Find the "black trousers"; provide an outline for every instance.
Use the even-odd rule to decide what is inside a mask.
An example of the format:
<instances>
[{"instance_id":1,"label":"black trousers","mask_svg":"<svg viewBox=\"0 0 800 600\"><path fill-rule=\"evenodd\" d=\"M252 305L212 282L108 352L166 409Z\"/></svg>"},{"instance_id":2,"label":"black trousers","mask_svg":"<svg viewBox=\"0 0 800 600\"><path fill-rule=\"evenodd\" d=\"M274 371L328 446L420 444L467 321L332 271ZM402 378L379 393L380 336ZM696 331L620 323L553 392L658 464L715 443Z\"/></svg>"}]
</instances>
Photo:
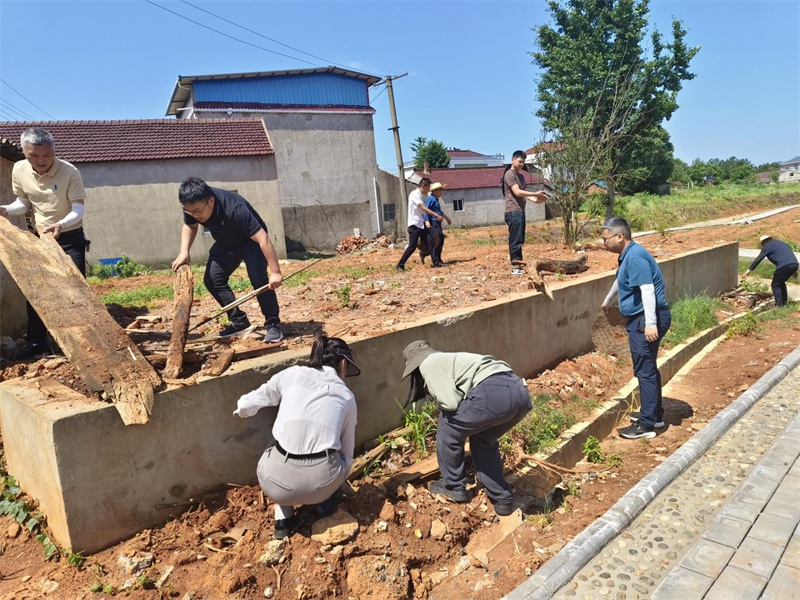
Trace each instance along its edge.
<instances>
[{"instance_id":1,"label":"black trousers","mask_svg":"<svg viewBox=\"0 0 800 600\"><path fill-rule=\"evenodd\" d=\"M426 229L417 227L412 225L407 228L408 236L408 244L400 260L397 264L398 267L404 267L407 260L417 248L419 238L423 236L428 237L429 249L431 248L430 244L430 240Z\"/></svg>"},{"instance_id":2,"label":"black trousers","mask_svg":"<svg viewBox=\"0 0 800 600\"><path fill-rule=\"evenodd\" d=\"M204 278L204 284L220 306L225 306L235 301L235 296L228 283L231 275L240 264L244 261L249 279L254 289L260 288L269 282L266 259L259 245L252 240L248 240L244 245L234 250L227 250L216 242L210 250ZM280 324L278 300L274 290L267 290L257 297L266 325ZM227 311L228 318L232 324L242 325L248 322L246 314L237 307Z\"/></svg>"},{"instance_id":3,"label":"black trousers","mask_svg":"<svg viewBox=\"0 0 800 600\"><path fill-rule=\"evenodd\" d=\"M505 212L504 217L509 230L509 253L511 261L523 261L522 248L525 241L525 235L526 221L525 212Z\"/></svg>"},{"instance_id":4,"label":"black trousers","mask_svg":"<svg viewBox=\"0 0 800 600\"><path fill-rule=\"evenodd\" d=\"M798 271L798 264L791 264L785 265L775 270L771 284L772 291L775 301L775 305L779 307L787 305L788 299L788 294L786 281Z\"/></svg>"},{"instance_id":5,"label":"black trousers","mask_svg":"<svg viewBox=\"0 0 800 600\"><path fill-rule=\"evenodd\" d=\"M86 271L86 253L87 241L85 237L83 228L79 228L68 232L61 233L56 241L70 258L78 269L85 277ZM47 330L40 317L29 303L26 304L28 321L26 340L30 343L44 344L46 342Z\"/></svg>"}]
</instances>

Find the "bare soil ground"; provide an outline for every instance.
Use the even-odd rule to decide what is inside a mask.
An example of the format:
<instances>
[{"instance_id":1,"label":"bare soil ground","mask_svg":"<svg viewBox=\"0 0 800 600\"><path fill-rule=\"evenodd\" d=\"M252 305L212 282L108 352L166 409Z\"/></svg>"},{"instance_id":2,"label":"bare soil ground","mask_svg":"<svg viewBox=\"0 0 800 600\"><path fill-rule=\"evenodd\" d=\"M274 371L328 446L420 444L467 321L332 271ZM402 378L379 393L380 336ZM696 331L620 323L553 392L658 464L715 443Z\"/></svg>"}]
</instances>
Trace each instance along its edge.
<instances>
[{"instance_id":1,"label":"bare soil ground","mask_svg":"<svg viewBox=\"0 0 800 600\"><path fill-rule=\"evenodd\" d=\"M312 518L289 540L277 564L262 558L272 539L272 511L258 487L233 487L177 507L174 520L92 556L79 569L62 560L45 562L40 544L6 517L0 518L0 600L43 598L102 598L121 593L131 598L258 598L269 588L273 598L299 600L331 599L470 598L481 600L500 598L520 583L753 382L800 343L800 330L795 319L790 327L781 321L768 321L758 335L723 341L665 401L667 429L647 443L627 441L611 436L601 444L606 456L619 452L621 464L615 467L579 464L574 479L581 487L551 510L535 505L525 512L523 523L480 562L465 554L466 545L508 525L499 521L481 493L467 505L456 505L430 495L423 481L400 487L384 485L382 477L420 458L416 451L400 448L384 462L385 469L355 482L357 496L346 498L341 507L358 522L357 537L340 545L312 539ZM446 269L415 265L403 274L392 269L402 249L380 248L324 260L312 268L319 273L301 287L284 287L278 292L289 345L307 345L320 330L354 339L393 330L429 311L434 313L465 307L528 290L529 278L510 275L503 228L495 227L450 234L445 245ZM571 359L527 382L533 394L552 394L561 405L580 399L607 400L632 376L629 361L594 353ZM653 254L660 257L739 238L752 248L763 231L786 236L797 230L795 210L749 226L703 230L640 239ZM47 373L78 389L81 385L64 359L50 358L5 367L0 379ZM545 240L553 239L554 224L528 227L534 241L525 245L526 256L572 260L575 254ZM585 248L590 274L613 269L617 257L595 246ZM171 281L167 275L116 281L98 288L97 292ZM118 562L120 556L145 558L140 577L124 572ZM126 309L111 311L124 326L148 310ZM214 300L207 296L197 301L197 320L217 309ZM356 308L344 306L335 291L347 285ZM425 299L416 292L419 282L430 283L431 295ZM148 312L168 316L171 304L166 301ZM258 322L257 304L245 307L254 322ZM97 583L109 586L104 593L89 591ZM168 330L168 323L155 323L152 328ZM516 467L514 450L507 463ZM160 588L153 583L168 573ZM126 580L132 587L120 593ZM205 337L220 327L212 325Z\"/></svg>"}]
</instances>

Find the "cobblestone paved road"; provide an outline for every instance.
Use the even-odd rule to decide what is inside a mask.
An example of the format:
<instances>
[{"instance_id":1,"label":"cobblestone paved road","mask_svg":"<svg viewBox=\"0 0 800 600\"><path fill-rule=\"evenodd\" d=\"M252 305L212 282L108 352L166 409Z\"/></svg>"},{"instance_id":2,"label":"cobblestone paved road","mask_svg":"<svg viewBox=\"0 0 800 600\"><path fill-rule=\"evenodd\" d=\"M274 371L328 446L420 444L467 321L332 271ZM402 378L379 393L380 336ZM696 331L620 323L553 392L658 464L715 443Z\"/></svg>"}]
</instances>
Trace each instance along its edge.
<instances>
[{"instance_id":1,"label":"cobblestone paved road","mask_svg":"<svg viewBox=\"0 0 800 600\"><path fill-rule=\"evenodd\" d=\"M612 540L565 586L556 593L556 599L598 600L602 599L637 600L695 599L800 598L800 543L798 536L800 469L800 368L796 368L762 398L696 462L667 486L623 532Z\"/></svg>"}]
</instances>

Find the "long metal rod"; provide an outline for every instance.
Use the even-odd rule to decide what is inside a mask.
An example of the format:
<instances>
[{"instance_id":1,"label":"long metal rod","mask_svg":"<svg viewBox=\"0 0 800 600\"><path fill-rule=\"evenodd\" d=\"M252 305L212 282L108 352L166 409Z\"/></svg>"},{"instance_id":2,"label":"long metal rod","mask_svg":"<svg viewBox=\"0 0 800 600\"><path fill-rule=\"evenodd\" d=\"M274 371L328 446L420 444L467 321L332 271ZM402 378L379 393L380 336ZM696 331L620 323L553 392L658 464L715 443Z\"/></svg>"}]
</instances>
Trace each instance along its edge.
<instances>
[{"instance_id":1,"label":"long metal rod","mask_svg":"<svg viewBox=\"0 0 800 600\"><path fill-rule=\"evenodd\" d=\"M218 317L229 310L236 307L270 289L270 283L263 286L248 293L231 303L223 307L211 316L201 321L187 330L187 333L192 331L212 320ZM283 279L284 282L301 272L309 268L324 259L317 259L311 263L292 273Z\"/></svg>"}]
</instances>

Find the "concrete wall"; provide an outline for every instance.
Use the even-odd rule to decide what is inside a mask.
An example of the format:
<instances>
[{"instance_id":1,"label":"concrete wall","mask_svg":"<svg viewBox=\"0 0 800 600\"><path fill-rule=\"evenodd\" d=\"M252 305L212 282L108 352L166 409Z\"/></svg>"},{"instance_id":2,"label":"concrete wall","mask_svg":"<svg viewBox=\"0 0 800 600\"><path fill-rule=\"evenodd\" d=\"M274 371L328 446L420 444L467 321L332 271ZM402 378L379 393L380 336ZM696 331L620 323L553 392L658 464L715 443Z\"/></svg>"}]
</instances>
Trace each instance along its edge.
<instances>
[{"instance_id":1,"label":"concrete wall","mask_svg":"<svg viewBox=\"0 0 800 600\"><path fill-rule=\"evenodd\" d=\"M18 287L4 266L0 262L0 336L13 336L21 332L27 324L27 317L25 299ZM11 174L14 162L0 157L0 204L4 205L12 203L15 197L12 191ZM8 217L11 222L21 228L25 229L25 217Z\"/></svg>"},{"instance_id":2,"label":"concrete wall","mask_svg":"<svg viewBox=\"0 0 800 600\"><path fill-rule=\"evenodd\" d=\"M182 211L178 199L179 184L190 175L200 177L212 186L235 191L245 197L261 215L267 225L270 237L280 257L285 258L286 253L275 161L273 156L176 159L159 161L128 161L78 164L87 192L85 225L86 234L92 243L87 260L92 264L100 258L118 257L125 254L142 263L163 267L170 264L179 251ZM192 250L192 260L196 263L205 262L212 240L210 235L198 235Z\"/></svg>"},{"instance_id":3,"label":"concrete wall","mask_svg":"<svg viewBox=\"0 0 800 600\"><path fill-rule=\"evenodd\" d=\"M353 228L359 228L364 237L372 237L378 233L377 226L375 188L374 180L377 174L377 163L372 118L371 114L304 113L248 112L233 114L249 118L256 117L264 120L275 155L283 210L285 235L290 249L330 249L335 247L344 236L353 235ZM233 118L223 112L216 113L203 111L202 118Z\"/></svg>"},{"instance_id":4,"label":"concrete wall","mask_svg":"<svg viewBox=\"0 0 800 600\"><path fill-rule=\"evenodd\" d=\"M39 499L58 542L77 550L94 551L160 522L179 509L159 508L155 505L178 502L222 483L254 484L257 460L267 442L275 410L263 411L253 419L239 420L231 416L238 397L260 385L271 375L306 355L307 349L235 363L224 376L193 386L159 393L148 425L125 427L113 406L76 400L68 390L49 390L38 381L13 380L0 384L0 422L9 469L29 495ZM576 281L551 286L552 299L541 293L532 292L427 319L398 332L351 343L363 376L347 380L358 401L357 445L399 425L402 415L397 403L407 396L407 383L400 380L403 367L402 350L411 340L428 339L435 348L447 351L462 350L490 354L508 361L519 376L530 377L565 359L592 350L590 328L614 275L609 271ZM706 291L713 294L736 287L739 244L733 244L687 253L660 262L669 298Z\"/></svg>"}]
</instances>

